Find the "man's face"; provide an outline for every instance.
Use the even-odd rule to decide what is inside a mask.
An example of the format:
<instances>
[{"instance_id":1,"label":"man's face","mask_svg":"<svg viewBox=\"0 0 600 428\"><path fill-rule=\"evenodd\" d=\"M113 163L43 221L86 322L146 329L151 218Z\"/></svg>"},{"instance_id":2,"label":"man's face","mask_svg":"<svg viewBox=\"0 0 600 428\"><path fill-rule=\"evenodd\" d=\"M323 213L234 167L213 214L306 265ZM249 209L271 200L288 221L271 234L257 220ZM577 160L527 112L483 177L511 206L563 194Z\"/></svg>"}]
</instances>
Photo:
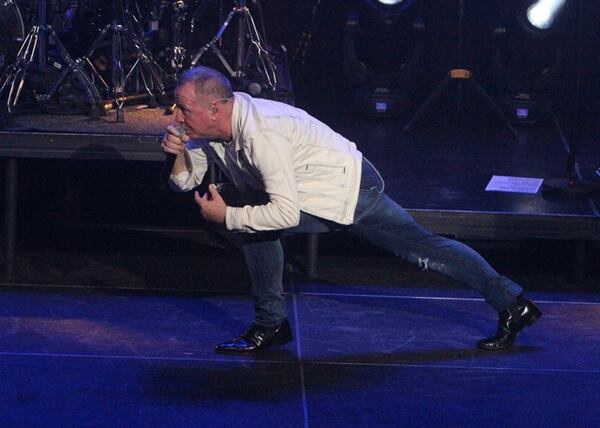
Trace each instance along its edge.
<instances>
[{"instance_id":1,"label":"man's face","mask_svg":"<svg viewBox=\"0 0 600 428\"><path fill-rule=\"evenodd\" d=\"M202 103L195 94L193 83L190 82L176 88L175 93L175 101L177 107L175 111L175 121L184 127L187 135L191 138L219 138L216 134L216 126L214 118L214 114L211 110L209 103Z\"/></svg>"}]
</instances>

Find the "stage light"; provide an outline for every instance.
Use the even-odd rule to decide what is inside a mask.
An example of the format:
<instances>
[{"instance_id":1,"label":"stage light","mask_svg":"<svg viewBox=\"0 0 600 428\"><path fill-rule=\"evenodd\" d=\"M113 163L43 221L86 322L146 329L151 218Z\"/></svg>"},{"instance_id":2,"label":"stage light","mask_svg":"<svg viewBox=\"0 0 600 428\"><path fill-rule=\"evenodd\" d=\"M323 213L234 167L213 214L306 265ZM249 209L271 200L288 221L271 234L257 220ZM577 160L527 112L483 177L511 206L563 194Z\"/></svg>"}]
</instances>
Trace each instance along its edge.
<instances>
[{"instance_id":1,"label":"stage light","mask_svg":"<svg viewBox=\"0 0 600 428\"><path fill-rule=\"evenodd\" d=\"M495 46L493 75L497 101L511 121L517 123L531 123L550 118L554 104L558 101L555 97L557 86L564 69L565 32L568 21L562 14L567 3L567 0L543 0L529 1L515 0L507 2L503 2L499 15L500 19L494 30Z\"/></svg>"},{"instance_id":2,"label":"stage light","mask_svg":"<svg viewBox=\"0 0 600 428\"><path fill-rule=\"evenodd\" d=\"M379 3L383 5L387 5L391 6L398 5L402 3L408 3L408 1L402 0L377 0L377 3Z\"/></svg>"},{"instance_id":3,"label":"stage light","mask_svg":"<svg viewBox=\"0 0 600 428\"><path fill-rule=\"evenodd\" d=\"M527 24L535 30L544 31L550 30L566 3L566 0L538 0L527 6L526 13Z\"/></svg>"},{"instance_id":4,"label":"stage light","mask_svg":"<svg viewBox=\"0 0 600 428\"><path fill-rule=\"evenodd\" d=\"M344 42L343 61L344 71L355 95L354 103L357 108L368 115L382 117L398 115L406 111L410 103L411 92L415 76L420 75L425 26L421 17L420 2L411 0L376 0L369 0L356 3L347 20L344 32Z\"/></svg>"},{"instance_id":5,"label":"stage light","mask_svg":"<svg viewBox=\"0 0 600 428\"><path fill-rule=\"evenodd\" d=\"M388 15L392 13L392 15L401 13L407 10L413 6L414 0L365 0L365 3L369 5L371 8L376 9L381 13Z\"/></svg>"}]
</instances>

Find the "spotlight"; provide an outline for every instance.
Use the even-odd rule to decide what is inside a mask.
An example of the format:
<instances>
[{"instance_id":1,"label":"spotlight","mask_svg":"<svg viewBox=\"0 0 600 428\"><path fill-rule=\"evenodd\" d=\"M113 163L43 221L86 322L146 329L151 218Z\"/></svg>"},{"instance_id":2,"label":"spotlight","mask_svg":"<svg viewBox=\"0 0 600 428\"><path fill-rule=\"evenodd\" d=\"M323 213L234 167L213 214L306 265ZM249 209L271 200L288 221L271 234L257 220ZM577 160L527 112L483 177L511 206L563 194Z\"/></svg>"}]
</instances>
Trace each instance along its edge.
<instances>
[{"instance_id":1,"label":"spotlight","mask_svg":"<svg viewBox=\"0 0 600 428\"><path fill-rule=\"evenodd\" d=\"M551 30L558 16L559 16L565 5L567 0L537 0L527 5L521 16L524 24L530 30L540 32L545 32Z\"/></svg>"},{"instance_id":2,"label":"spotlight","mask_svg":"<svg viewBox=\"0 0 600 428\"><path fill-rule=\"evenodd\" d=\"M422 56L425 26L420 16L419 1L407 0L366 0L357 4L347 20L344 32L344 41L343 62L345 75L353 87L355 106L365 114L378 117L395 116L404 112L408 109L415 79L420 75L419 71L422 64Z\"/></svg>"},{"instance_id":3,"label":"spotlight","mask_svg":"<svg viewBox=\"0 0 600 428\"><path fill-rule=\"evenodd\" d=\"M394 8L398 11L401 11L407 9L412 6L413 0L367 0L367 3L374 7L387 8Z\"/></svg>"},{"instance_id":4,"label":"spotlight","mask_svg":"<svg viewBox=\"0 0 600 428\"><path fill-rule=\"evenodd\" d=\"M508 118L515 123L531 123L550 118L552 113L553 105L557 101L554 97L560 76L564 70L564 19L559 19L567 0L524 1L505 2L501 20L494 29L495 43L494 68L493 72L498 101Z\"/></svg>"}]
</instances>

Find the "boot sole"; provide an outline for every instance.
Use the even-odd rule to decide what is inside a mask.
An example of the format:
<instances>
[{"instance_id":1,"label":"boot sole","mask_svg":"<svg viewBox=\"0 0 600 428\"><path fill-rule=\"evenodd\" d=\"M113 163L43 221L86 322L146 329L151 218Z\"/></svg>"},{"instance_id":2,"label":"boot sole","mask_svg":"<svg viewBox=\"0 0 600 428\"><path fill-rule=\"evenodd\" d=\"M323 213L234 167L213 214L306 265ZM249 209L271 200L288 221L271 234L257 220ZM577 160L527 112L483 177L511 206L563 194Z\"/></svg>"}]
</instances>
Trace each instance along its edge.
<instances>
[{"instance_id":1,"label":"boot sole","mask_svg":"<svg viewBox=\"0 0 600 428\"><path fill-rule=\"evenodd\" d=\"M290 336L279 339L273 341L266 346L260 348L256 348L252 350L245 349L239 348L221 348L215 347L214 352L219 354L240 355L250 355L259 353L263 352L273 346L283 345L292 341L293 337L294 336Z\"/></svg>"}]
</instances>

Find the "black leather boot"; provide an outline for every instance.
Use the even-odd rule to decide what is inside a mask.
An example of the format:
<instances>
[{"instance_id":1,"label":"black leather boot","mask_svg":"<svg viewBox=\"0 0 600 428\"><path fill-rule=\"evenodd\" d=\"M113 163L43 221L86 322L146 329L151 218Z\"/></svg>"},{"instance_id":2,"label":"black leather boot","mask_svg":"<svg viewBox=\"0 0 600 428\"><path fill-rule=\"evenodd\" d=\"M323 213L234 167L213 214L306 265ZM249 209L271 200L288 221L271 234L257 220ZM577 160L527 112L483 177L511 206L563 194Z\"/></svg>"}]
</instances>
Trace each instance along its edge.
<instances>
[{"instance_id":1,"label":"black leather boot","mask_svg":"<svg viewBox=\"0 0 600 428\"><path fill-rule=\"evenodd\" d=\"M511 345L515 340L517 336L524 327L532 325L541 317L542 313L532 301L521 296L505 310L499 313L499 321L497 333L494 337L483 339L476 344L479 348L487 350L498 350L503 349Z\"/></svg>"},{"instance_id":2,"label":"black leather boot","mask_svg":"<svg viewBox=\"0 0 600 428\"><path fill-rule=\"evenodd\" d=\"M265 327L253 323L244 333L228 342L221 343L215 347L215 352L219 353L238 354L246 354L255 353L265 349L272 345L283 344L287 343L292 340L293 336L289 322L286 320L274 327Z\"/></svg>"}]
</instances>

